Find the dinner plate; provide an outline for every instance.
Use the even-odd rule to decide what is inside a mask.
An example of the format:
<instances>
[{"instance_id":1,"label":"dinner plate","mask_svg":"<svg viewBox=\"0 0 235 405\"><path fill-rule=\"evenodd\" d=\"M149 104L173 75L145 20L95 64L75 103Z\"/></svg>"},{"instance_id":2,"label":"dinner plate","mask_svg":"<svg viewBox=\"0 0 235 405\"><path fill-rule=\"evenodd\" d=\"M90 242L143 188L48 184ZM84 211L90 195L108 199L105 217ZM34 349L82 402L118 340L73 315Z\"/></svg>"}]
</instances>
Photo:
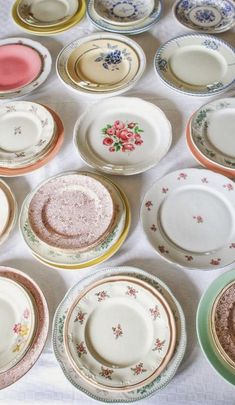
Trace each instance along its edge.
<instances>
[{"instance_id":1,"label":"dinner plate","mask_svg":"<svg viewBox=\"0 0 235 405\"><path fill-rule=\"evenodd\" d=\"M146 398L156 392L160 389L165 387L171 380L175 374L184 355L186 344L186 335L184 315L180 305L167 286L160 280L154 276L139 269L130 267L118 267L114 268L107 268L99 271L91 275L80 281L68 291L65 297L57 309L54 317L53 326L53 335L52 342L55 355L67 379L78 389L94 399L104 402L131 402ZM141 388L134 389L129 392L121 391L109 392L98 388L81 378L75 370L71 366L65 351L63 338L64 328L64 324L69 308L76 299L78 295L90 284L97 281L103 280L109 276L118 276L132 277L134 281L143 281L154 287L163 297L168 303L174 315L176 326L176 346L172 358L165 369L152 383L148 384Z\"/></svg>"},{"instance_id":2,"label":"dinner plate","mask_svg":"<svg viewBox=\"0 0 235 405\"><path fill-rule=\"evenodd\" d=\"M0 355L0 373L8 370L16 364L24 355L28 349L32 339L35 327L35 317L33 305L30 297L26 291L19 285L13 281L0 276L0 317L1 325L0 348L1 346Z\"/></svg>"},{"instance_id":3,"label":"dinner plate","mask_svg":"<svg viewBox=\"0 0 235 405\"><path fill-rule=\"evenodd\" d=\"M185 267L203 269L214 269L223 267L234 262L235 258L235 188L233 182L221 175L208 170L194 169L186 169L171 173L158 180L146 194L141 209L141 215L144 231L149 241L157 252L167 261Z\"/></svg>"},{"instance_id":4,"label":"dinner plate","mask_svg":"<svg viewBox=\"0 0 235 405\"><path fill-rule=\"evenodd\" d=\"M154 6L154 0L146 0L148 1L136 0L94 0L94 10L101 18L109 23L120 25L126 25L135 24L143 20L149 16L153 10Z\"/></svg>"},{"instance_id":5,"label":"dinner plate","mask_svg":"<svg viewBox=\"0 0 235 405\"><path fill-rule=\"evenodd\" d=\"M229 0L186 0L188 1L181 0L177 0L173 8L174 14L179 23L188 28L205 33L217 34L228 30L232 28L235 23L235 6L233 2Z\"/></svg>"},{"instance_id":6,"label":"dinner plate","mask_svg":"<svg viewBox=\"0 0 235 405\"><path fill-rule=\"evenodd\" d=\"M77 11L79 4L79 0L21 0L18 4L17 9L17 13L21 20L27 24L31 25L35 27L48 27L55 26L59 24L63 23L71 18Z\"/></svg>"},{"instance_id":7,"label":"dinner plate","mask_svg":"<svg viewBox=\"0 0 235 405\"><path fill-rule=\"evenodd\" d=\"M0 192L1 200L0 198L1 208L1 226L0 241L0 245L4 243L9 236L15 225L18 211L17 204L15 197L9 186L2 180L0 180Z\"/></svg>"},{"instance_id":8,"label":"dinner plate","mask_svg":"<svg viewBox=\"0 0 235 405\"><path fill-rule=\"evenodd\" d=\"M94 178L81 174L66 174L48 181L38 188L34 194L29 204L28 219L32 230L39 239L48 245L61 249L76 250L76 252L88 250L96 246L105 240L114 222L114 212L115 208L110 192L101 182Z\"/></svg>"},{"instance_id":9,"label":"dinner plate","mask_svg":"<svg viewBox=\"0 0 235 405\"><path fill-rule=\"evenodd\" d=\"M1 49L8 48L8 57L4 61L4 65L0 64L0 83L2 79L2 85L7 84L8 91L2 92L0 90L0 100L5 100L23 96L33 91L41 85L47 78L51 70L52 61L51 56L47 48L46 48L40 43L27 38L21 38L18 37L14 38L0 39L0 55L1 53ZM3 51L1 59L4 59ZM6 71L6 66L8 66L8 70ZM22 50L19 49L22 45Z\"/></svg>"},{"instance_id":10,"label":"dinner plate","mask_svg":"<svg viewBox=\"0 0 235 405\"><path fill-rule=\"evenodd\" d=\"M131 175L139 173L149 169L158 163L165 155L170 147L172 139L172 134L171 125L163 112L155 105L138 98L122 97L116 97L104 100L89 107L85 113L80 117L75 125L74 132L74 143L79 152L82 159L89 165L104 172L120 175Z\"/></svg>"},{"instance_id":11,"label":"dinner plate","mask_svg":"<svg viewBox=\"0 0 235 405\"><path fill-rule=\"evenodd\" d=\"M163 82L171 88L185 94L196 96L208 96L222 92L235 82L235 52L234 48L224 41L213 36L200 34L187 34L172 39L167 42L158 49L154 61L155 71Z\"/></svg>"},{"instance_id":12,"label":"dinner plate","mask_svg":"<svg viewBox=\"0 0 235 405\"><path fill-rule=\"evenodd\" d=\"M216 298L221 292L225 287L235 280L235 270L231 270L221 275L213 281L207 290L206 290L201 299L197 311L197 317L196 321L197 329L197 334L200 346L206 358L211 365L217 372L221 376L228 382L235 386L234 370L224 359L215 345L211 329L211 321L212 309Z\"/></svg>"},{"instance_id":13,"label":"dinner plate","mask_svg":"<svg viewBox=\"0 0 235 405\"><path fill-rule=\"evenodd\" d=\"M148 384L157 377L166 366L171 358L175 345L175 324L173 315L167 301L163 300L161 294L158 293L146 283L134 280L130 277L117 277L108 277L103 281L92 283L83 293L79 295L69 310L65 323L64 332L65 349L68 357L77 372L91 383L104 390L123 390L127 391Z\"/></svg>"},{"instance_id":14,"label":"dinner plate","mask_svg":"<svg viewBox=\"0 0 235 405\"><path fill-rule=\"evenodd\" d=\"M62 49L58 56L56 65L58 76L64 85L83 94L109 94L116 95L128 90L134 86L141 77L145 69L146 60L145 55L141 47L134 41L124 36L114 34L99 33L75 40Z\"/></svg>"},{"instance_id":15,"label":"dinner plate","mask_svg":"<svg viewBox=\"0 0 235 405\"><path fill-rule=\"evenodd\" d=\"M40 355L46 342L49 326L49 316L47 304L44 295L37 285L31 278L21 271L11 268L2 266L0 269L0 277L16 283L20 286L25 289L26 293L31 297L35 310L35 329L29 349L19 361L19 362L10 369L0 374L0 390L14 383L27 373L35 363ZM16 296L14 298L15 301Z\"/></svg>"},{"instance_id":16,"label":"dinner plate","mask_svg":"<svg viewBox=\"0 0 235 405\"><path fill-rule=\"evenodd\" d=\"M154 0L154 6L152 11L150 15L140 21L137 21L133 24L124 25L122 24L115 24L111 21L107 21L100 17L95 10L95 5L94 0L88 0L87 9L87 16L93 25L102 30L103 30L115 33L126 34L132 35L147 31L155 25L155 24L160 18L163 12L163 4L162 0ZM144 3L146 4L146 0Z\"/></svg>"}]
</instances>

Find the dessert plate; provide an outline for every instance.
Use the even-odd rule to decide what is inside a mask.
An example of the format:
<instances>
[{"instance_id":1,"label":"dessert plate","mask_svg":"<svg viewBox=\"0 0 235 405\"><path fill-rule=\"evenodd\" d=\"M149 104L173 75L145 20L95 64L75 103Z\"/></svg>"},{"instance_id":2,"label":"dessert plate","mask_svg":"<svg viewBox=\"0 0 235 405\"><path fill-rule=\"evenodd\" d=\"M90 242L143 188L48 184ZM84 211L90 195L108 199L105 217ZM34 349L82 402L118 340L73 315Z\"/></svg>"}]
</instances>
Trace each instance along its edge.
<instances>
[{"instance_id":1,"label":"dessert plate","mask_svg":"<svg viewBox=\"0 0 235 405\"><path fill-rule=\"evenodd\" d=\"M163 300L161 294L158 293L146 283L137 281L129 277L117 277L109 277L104 281L93 283L77 298L69 310L65 323L64 336L67 355L78 374L100 388L108 390L131 390L149 383L158 376L168 363L172 355L175 345L175 323L173 315L167 301Z\"/></svg>"},{"instance_id":2,"label":"dessert plate","mask_svg":"<svg viewBox=\"0 0 235 405\"><path fill-rule=\"evenodd\" d=\"M115 24L120 25L128 25L132 24L135 25L149 16L153 10L154 6L154 0L144 0L146 1L138 0L94 0L94 9L97 14L105 21Z\"/></svg>"},{"instance_id":3,"label":"dessert plate","mask_svg":"<svg viewBox=\"0 0 235 405\"><path fill-rule=\"evenodd\" d=\"M0 373L8 370L16 364L24 355L28 349L32 339L35 327L35 317L33 305L30 297L26 291L18 284L10 280L0 276L0 319L1 325L0 348Z\"/></svg>"},{"instance_id":4,"label":"dessert plate","mask_svg":"<svg viewBox=\"0 0 235 405\"><path fill-rule=\"evenodd\" d=\"M7 88L7 91L0 90L0 100L15 98L23 96L31 92L40 86L47 78L51 70L51 65L52 63L51 56L47 48L46 48L40 43L27 38L16 38L1 39L0 42L0 59L4 62L4 66L0 62L0 81L1 85L0 89ZM8 49L8 57L4 56L5 50ZM5 66L9 66L7 72Z\"/></svg>"},{"instance_id":5,"label":"dessert plate","mask_svg":"<svg viewBox=\"0 0 235 405\"><path fill-rule=\"evenodd\" d=\"M201 96L208 96L222 92L235 82L235 50L228 43L209 35L189 34L174 38L167 42L159 48L156 54L154 63L156 72L164 83L173 89L188 95Z\"/></svg>"},{"instance_id":6,"label":"dessert plate","mask_svg":"<svg viewBox=\"0 0 235 405\"><path fill-rule=\"evenodd\" d=\"M56 311L53 324L53 346L56 357L67 379L78 389L94 399L104 402L133 402L148 397L160 389L165 387L171 380L176 372L183 358L186 345L186 335L184 315L179 303L165 284L157 278L139 269L130 267L119 267L115 268L106 268L78 282L75 286L70 289ZM81 378L77 372L72 368L66 354L63 339L64 327L64 323L69 309L80 293L90 284L105 279L111 276L118 276L131 277L134 283L143 281L147 283L162 295L163 299L167 301L174 315L176 327L176 346L172 357L164 371L151 383L141 388L134 389L128 392L122 391L107 391L99 389L94 385Z\"/></svg>"},{"instance_id":7,"label":"dessert plate","mask_svg":"<svg viewBox=\"0 0 235 405\"><path fill-rule=\"evenodd\" d=\"M67 174L48 181L38 188L30 201L28 215L29 223L35 235L47 245L62 249L76 250L76 252L88 250L96 246L106 239L114 220L114 206L111 194L105 186L95 178L80 174Z\"/></svg>"},{"instance_id":8,"label":"dessert plate","mask_svg":"<svg viewBox=\"0 0 235 405\"><path fill-rule=\"evenodd\" d=\"M135 42L127 37L114 34L98 33L72 42L63 49L58 56L57 61L57 72L58 76L66 86L84 94L119 94L130 89L135 85L142 75L145 69L146 60L145 55L141 47Z\"/></svg>"},{"instance_id":9,"label":"dessert plate","mask_svg":"<svg viewBox=\"0 0 235 405\"><path fill-rule=\"evenodd\" d=\"M235 22L235 6L233 2L229 0L186 0L188 1L181 0L177 0L173 8L174 14L179 23L190 29L191 29L205 33L209 33L214 34L221 33L230 29L234 26Z\"/></svg>"},{"instance_id":10,"label":"dessert plate","mask_svg":"<svg viewBox=\"0 0 235 405\"><path fill-rule=\"evenodd\" d=\"M157 252L166 260L184 267L203 269L209 269L223 267L234 262L235 258L235 187L229 179L221 175L206 170L194 169L187 169L171 173L155 183L145 196L141 209L141 215L144 230L148 239Z\"/></svg>"},{"instance_id":11,"label":"dessert plate","mask_svg":"<svg viewBox=\"0 0 235 405\"><path fill-rule=\"evenodd\" d=\"M172 139L172 134L171 125L162 111L155 105L137 98L119 97L115 97L100 102L92 106L80 117L75 125L74 132L74 142L82 158L86 163L95 168L104 172L120 175L130 175L139 173L149 169L158 163L165 155L170 147Z\"/></svg>"},{"instance_id":12,"label":"dessert plate","mask_svg":"<svg viewBox=\"0 0 235 405\"><path fill-rule=\"evenodd\" d=\"M0 192L1 200L0 198L1 210L1 224L0 241L0 245L3 244L8 237L14 226L16 221L18 211L17 204L15 197L8 185L2 180L0 180Z\"/></svg>"}]
</instances>

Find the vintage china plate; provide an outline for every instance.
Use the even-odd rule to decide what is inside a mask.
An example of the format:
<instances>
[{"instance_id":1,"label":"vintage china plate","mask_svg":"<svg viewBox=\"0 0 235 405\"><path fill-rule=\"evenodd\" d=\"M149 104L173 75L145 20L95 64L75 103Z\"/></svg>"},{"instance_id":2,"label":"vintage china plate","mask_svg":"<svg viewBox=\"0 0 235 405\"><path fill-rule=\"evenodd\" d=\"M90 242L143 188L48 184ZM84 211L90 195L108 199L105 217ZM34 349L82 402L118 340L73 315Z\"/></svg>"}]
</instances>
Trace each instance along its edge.
<instances>
[{"instance_id":1,"label":"vintage china plate","mask_svg":"<svg viewBox=\"0 0 235 405\"><path fill-rule=\"evenodd\" d=\"M8 370L16 364L24 355L28 349L32 339L35 327L35 317L33 305L30 297L26 291L18 284L10 280L0 276L0 321L1 325L0 348L0 373Z\"/></svg>"},{"instance_id":2,"label":"vintage china plate","mask_svg":"<svg viewBox=\"0 0 235 405\"><path fill-rule=\"evenodd\" d=\"M115 97L100 102L90 107L78 120L74 129L74 142L82 158L86 163L95 168L104 172L120 175L130 175L142 172L154 166L162 159L169 149L172 141L172 132L170 123L163 112L156 106L139 98Z\"/></svg>"},{"instance_id":3,"label":"vintage china plate","mask_svg":"<svg viewBox=\"0 0 235 405\"><path fill-rule=\"evenodd\" d=\"M108 277L105 281L93 283L81 294L77 298L69 310L64 329L65 350L71 363L80 376L98 387L107 390L123 390L127 391L145 385L155 379L164 369L172 356L175 345L175 323L173 315L167 301L162 300L162 296L146 283L137 281L130 277L117 277Z\"/></svg>"},{"instance_id":4,"label":"vintage china plate","mask_svg":"<svg viewBox=\"0 0 235 405\"><path fill-rule=\"evenodd\" d=\"M141 47L135 42L127 37L114 34L99 33L80 39L76 40L64 47L58 56L56 65L58 77L66 86L84 94L109 94L116 95L128 90L134 86L143 74L146 62L145 55Z\"/></svg>"},{"instance_id":5,"label":"vintage china plate","mask_svg":"<svg viewBox=\"0 0 235 405\"><path fill-rule=\"evenodd\" d=\"M11 74L4 73L4 81L8 80L8 84L10 83L12 90L7 91L3 92L0 91L0 100L5 100L20 97L25 95L33 91L41 85L47 78L51 70L52 61L51 56L47 48L46 48L40 43L27 38L15 38L1 39L0 42L0 49L6 46L12 46L16 47L23 46L25 51L25 48L29 48L27 55L31 54L30 61L25 59L24 58L24 63L22 58L20 63L13 63L14 55L14 51L8 61L9 66L12 66L11 70ZM41 62L41 67L39 70L37 75L35 76L37 69L38 59L39 58L35 56L35 52L39 57ZM28 64L23 68L22 63ZM18 88L13 89L12 85ZM32 72L34 72L34 79L32 73ZM17 87L21 84L21 88ZM0 76L1 74L1 67L0 69ZM32 59L32 54L34 56Z\"/></svg>"},{"instance_id":6,"label":"vintage china plate","mask_svg":"<svg viewBox=\"0 0 235 405\"><path fill-rule=\"evenodd\" d=\"M0 245L3 244L8 237L14 226L16 222L18 211L17 203L14 195L8 185L2 180L0 180L0 189L1 201L0 199L1 207L1 226L0 241Z\"/></svg>"},{"instance_id":7,"label":"vintage china plate","mask_svg":"<svg viewBox=\"0 0 235 405\"><path fill-rule=\"evenodd\" d=\"M235 270L231 270L221 275L213 281L207 290L206 290L201 299L197 311L197 317L196 321L198 341L204 354L208 361L211 365L218 373L222 377L228 382L235 386L234 369L224 360L216 346L212 335L211 324L212 309L217 296L221 293L222 290L232 282L234 283L235 277Z\"/></svg>"},{"instance_id":8,"label":"vintage china plate","mask_svg":"<svg viewBox=\"0 0 235 405\"><path fill-rule=\"evenodd\" d=\"M137 21L133 24L123 25L115 24L111 21L107 21L100 17L95 10L95 0L88 0L87 9L87 15L92 24L98 28L102 30L108 31L110 32L124 34L128 34L132 35L147 31L148 30L153 27L155 23L159 20L162 14L163 10L163 4L162 0L154 0L154 7L151 13L146 18L141 20L142 21Z\"/></svg>"},{"instance_id":9,"label":"vintage china plate","mask_svg":"<svg viewBox=\"0 0 235 405\"><path fill-rule=\"evenodd\" d=\"M59 24L63 23L71 18L77 11L79 4L79 0L20 0L17 7L17 13L21 20L27 24L31 25L35 27L48 27L55 26Z\"/></svg>"},{"instance_id":10,"label":"vintage china plate","mask_svg":"<svg viewBox=\"0 0 235 405\"><path fill-rule=\"evenodd\" d=\"M14 383L29 371L40 355L46 342L49 326L49 316L47 304L43 294L35 282L24 273L14 269L6 267L0 267L0 277L16 283L20 286L25 289L26 293L30 295L35 311L35 328L29 349L19 361L19 362L10 369L0 374L0 390Z\"/></svg>"},{"instance_id":11,"label":"vintage china plate","mask_svg":"<svg viewBox=\"0 0 235 405\"><path fill-rule=\"evenodd\" d=\"M235 258L235 186L228 178L208 170L192 169L172 172L156 182L145 196L141 209L141 214L144 231L149 241L157 252L166 260L184 267L203 269L212 269L223 267L234 262Z\"/></svg>"},{"instance_id":12,"label":"vintage china plate","mask_svg":"<svg viewBox=\"0 0 235 405\"><path fill-rule=\"evenodd\" d=\"M115 209L111 194L107 188L101 182L94 178L86 175L72 174L66 175L51 179L36 190L29 204L28 219L32 230L39 239L48 245L54 247L61 249L76 250L76 252L88 250L95 247L105 240L109 233L114 221L114 213Z\"/></svg>"},{"instance_id":13,"label":"vintage china plate","mask_svg":"<svg viewBox=\"0 0 235 405\"><path fill-rule=\"evenodd\" d=\"M189 34L174 38L167 42L159 48L155 56L154 64L156 72L164 83L173 89L188 95L201 96L208 96L222 92L235 82L235 50L227 43L213 36L198 34Z\"/></svg>"},{"instance_id":14,"label":"vintage china plate","mask_svg":"<svg viewBox=\"0 0 235 405\"><path fill-rule=\"evenodd\" d=\"M154 0L133 0L129 1L125 0L94 0L94 10L103 20L116 25L134 25L139 22L147 18L152 13L154 6Z\"/></svg>"},{"instance_id":15,"label":"vintage china plate","mask_svg":"<svg viewBox=\"0 0 235 405\"><path fill-rule=\"evenodd\" d=\"M91 397L104 403L109 402L133 402L148 397L160 389L165 387L171 380L175 374L183 358L186 346L186 335L184 315L180 305L166 285L160 280L154 276L139 269L130 267L117 267L115 268L107 268L99 271L93 274L80 281L68 291L65 297L59 306L54 317L53 328L53 347L55 355L67 379L79 390ZM63 339L64 327L64 322L69 309L78 296L87 286L93 282L99 281L111 276L117 276L133 277L133 281L143 281L147 283L162 294L163 298L167 301L174 315L176 326L176 346L172 357L165 370L152 383L148 384L141 388L135 389L129 392L122 391L110 392L99 389L81 378L76 371L72 368L65 352Z\"/></svg>"},{"instance_id":16,"label":"vintage china plate","mask_svg":"<svg viewBox=\"0 0 235 405\"><path fill-rule=\"evenodd\" d=\"M205 33L217 34L226 31L230 29L234 26L235 22L235 6L233 2L229 0L190 0L186 1L182 0L177 0L173 8L174 14L179 23L183 25L188 28Z\"/></svg>"}]
</instances>

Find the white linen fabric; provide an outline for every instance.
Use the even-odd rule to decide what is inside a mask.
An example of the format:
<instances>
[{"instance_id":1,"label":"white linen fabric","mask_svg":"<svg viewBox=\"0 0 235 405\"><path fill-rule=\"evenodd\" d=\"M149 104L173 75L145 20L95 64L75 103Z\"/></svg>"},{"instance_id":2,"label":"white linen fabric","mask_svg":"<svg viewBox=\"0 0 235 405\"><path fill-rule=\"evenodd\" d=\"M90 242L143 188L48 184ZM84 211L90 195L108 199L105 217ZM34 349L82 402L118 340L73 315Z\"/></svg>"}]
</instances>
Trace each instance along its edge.
<instances>
[{"instance_id":1,"label":"white linen fabric","mask_svg":"<svg viewBox=\"0 0 235 405\"><path fill-rule=\"evenodd\" d=\"M167 263L157 255L145 237L142 228L139 215L141 203L146 192L157 179L172 171L189 167L197 167L197 163L193 158L187 148L184 133L187 120L194 111L212 98L198 98L180 94L166 87L155 74L153 66L153 58L158 47L166 41L175 36L192 32L179 24L174 18L172 12L172 1L165 0L163 17L150 31L133 37L144 49L147 59L146 71L137 85L124 95L140 97L155 104L163 110L170 121L173 129L173 144L168 154L156 167L142 174L129 177L110 177L124 190L131 204L132 216L132 224L129 236L119 252L104 264L98 265L96 269L109 266L131 265L141 268L158 276L169 286L182 305L186 317L188 336L188 345L185 357L175 377L167 387L152 397L143 401L143 405L193 405L197 404L210 405L231 405L235 403L234 387L226 383L207 362L200 350L196 335L195 318L197 306L201 295L215 278L225 271L216 269L211 271L183 270ZM39 41L49 49L53 58L53 69L47 81L33 93L23 99L46 104L57 112L63 120L65 128L65 142L58 156L48 164L34 173L18 178L6 179L16 196L20 208L25 196L42 181L62 171L71 170L89 169L81 160L72 142L73 128L78 117L92 102L98 101L99 97L85 97L66 89L56 76L55 67L55 60L62 47L71 41L97 31L85 17L81 23L64 33L49 37L37 37L23 32L12 21L10 11L13 0L0 0L0 38L13 37L28 37ZM0 392L0 403L13 405L21 403L33 405L40 404L78 404L87 405L95 402L78 391L67 381L54 357L50 340L51 329L47 344L38 362L24 377L13 385ZM79 270L66 270L56 271L41 264L32 257L16 226L7 242L0 246L0 264L15 267L30 275L39 285L45 294L50 310L51 324L55 309L69 288L83 277L93 272L94 268ZM234 29L219 36L234 46L235 42ZM235 94L231 88L225 96Z\"/></svg>"}]
</instances>

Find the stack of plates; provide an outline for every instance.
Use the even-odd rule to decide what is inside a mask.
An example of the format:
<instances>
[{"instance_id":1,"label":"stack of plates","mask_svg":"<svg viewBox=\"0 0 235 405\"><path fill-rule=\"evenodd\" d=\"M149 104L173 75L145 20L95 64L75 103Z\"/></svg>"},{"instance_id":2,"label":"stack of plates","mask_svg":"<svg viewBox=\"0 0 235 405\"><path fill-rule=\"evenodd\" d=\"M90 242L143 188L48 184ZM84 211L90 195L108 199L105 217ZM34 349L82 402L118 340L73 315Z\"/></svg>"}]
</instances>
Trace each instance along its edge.
<instances>
[{"instance_id":1,"label":"stack of plates","mask_svg":"<svg viewBox=\"0 0 235 405\"><path fill-rule=\"evenodd\" d=\"M197 331L199 342L204 353L209 362L222 377L233 385L235 385L235 381L234 377L235 371L235 345L234 336L235 332L234 327L235 289L235 270L233 270L223 274L212 283L202 297L197 312Z\"/></svg>"},{"instance_id":2,"label":"stack of plates","mask_svg":"<svg viewBox=\"0 0 235 405\"><path fill-rule=\"evenodd\" d=\"M113 255L120 247L126 238L130 225L130 210L128 202L122 191L108 179L92 173L76 172L66 172L49 179L43 183L24 200L20 216L20 229L24 239L36 259L51 267L69 269L77 269L91 266L104 261Z\"/></svg>"},{"instance_id":3,"label":"stack of plates","mask_svg":"<svg viewBox=\"0 0 235 405\"><path fill-rule=\"evenodd\" d=\"M52 62L50 52L41 43L25 38L11 38L0 40L0 100L15 98L23 96L31 92L41 85L47 78L50 72Z\"/></svg>"},{"instance_id":4,"label":"stack of plates","mask_svg":"<svg viewBox=\"0 0 235 405\"><path fill-rule=\"evenodd\" d=\"M0 347L0 390L12 384L20 378L31 368L38 358L45 344L49 326L49 316L47 304L45 298L36 283L24 273L14 269L5 267L0 267L0 322L1 326Z\"/></svg>"},{"instance_id":5,"label":"stack of plates","mask_svg":"<svg viewBox=\"0 0 235 405\"><path fill-rule=\"evenodd\" d=\"M87 11L87 15L90 20L97 28L111 32L116 33L133 35L148 31L160 18L163 11L163 7L162 0L119 0L121 1L113 0L88 0Z\"/></svg>"},{"instance_id":6,"label":"stack of plates","mask_svg":"<svg viewBox=\"0 0 235 405\"><path fill-rule=\"evenodd\" d=\"M14 196L11 190L8 186L4 181L0 180L0 204L1 208L0 223L0 244L2 244L8 237L15 224L17 216L17 204Z\"/></svg>"},{"instance_id":7,"label":"stack of plates","mask_svg":"<svg viewBox=\"0 0 235 405\"><path fill-rule=\"evenodd\" d=\"M18 101L0 105L0 176L16 176L31 172L39 168L44 165L56 155L62 145L64 133L63 125L59 117L55 112L48 108L36 103L24 101Z\"/></svg>"},{"instance_id":8,"label":"stack of plates","mask_svg":"<svg viewBox=\"0 0 235 405\"><path fill-rule=\"evenodd\" d=\"M57 74L60 79L67 87L83 94L98 95L116 95L125 92L134 86L141 77L145 69L146 61L145 55L141 47L134 41L124 36L114 34L101 33L94 34L84 38L75 40L62 49L57 59Z\"/></svg>"},{"instance_id":9,"label":"stack of plates","mask_svg":"<svg viewBox=\"0 0 235 405\"><path fill-rule=\"evenodd\" d=\"M184 169L169 174L157 181L145 195L141 210L141 214L144 231L149 241L159 255L166 260L182 267L198 269L216 269L231 264L235 261L235 188L234 183L226 177L208 170L194 169Z\"/></svg>"},{"instance_id":10,"label":"stack of plates","mask_svg":"<svg viewBox=\"0 0 235 405\"><path fill-rule=\"evenodd\" d=\"M186 138L188 147L193 155L199 163L208 168L230 177L235 177L235 137L234 133L235 125L235 98L225 98L216 100L203 106L197 111L193 115L188 122L186 132Z\"/></svg>"},{"instance_id":11,"label":"stack of plates","mask_svg":"<svg viewBox=\"0 0 235 405\"><path fill-rule=\"evenodd\" d=\"M182 310L178 302L166 285L155 277L139 269L127 267L105 269L79 282L68 292L56 311L53 328L53 344L55 355L69 381L77 388L93 398L105 402L131 402L148 396L167 385L175 374L184 354L186 343L185 321Z\"/></svg>"},{"instance_id":12,"label":"stack of plates","mask_svg":"<svg viewBox=\"0 0 235 405\"><path fill-rule=\"evenodd\" d=\"M21 28L31 34L38 35L51 35L60 33L71 28L81 20L85 13L86 7L86 1L84 0L31 0L16 0L12 9L12 17L15 23Z\"/></svg>"}]
</instances>

